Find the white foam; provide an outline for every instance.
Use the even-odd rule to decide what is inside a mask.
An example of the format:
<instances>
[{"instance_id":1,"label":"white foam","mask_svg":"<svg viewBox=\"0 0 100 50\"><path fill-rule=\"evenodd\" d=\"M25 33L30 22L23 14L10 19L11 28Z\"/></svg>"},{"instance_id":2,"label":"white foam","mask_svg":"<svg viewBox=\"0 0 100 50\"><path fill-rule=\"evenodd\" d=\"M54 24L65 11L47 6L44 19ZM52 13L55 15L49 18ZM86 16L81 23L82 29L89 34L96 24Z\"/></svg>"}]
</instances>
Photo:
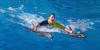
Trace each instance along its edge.
<instances>
[{"instance_id":1,"label":"white foam","mask_svg":"<svg viewBox=\"0 0 100 50\"><path fill-rule=\"evenodd\" d=\"M76 28L81 30L82 31L87 31L89 29L93 29L91 25L93 25L95 23L88 19L70 19L68 20L67 20L72 29L75 30Z\"/></svg>"},{"instance_id":2,"label":"white foam","mask_svg":"<svg viewBox=\"0 0 100 50\"><path fill-rule=\"evenodd\" d=\"M9 6L8 10L14 10L14 8L10 7Z\"/></svg>"},{"instance_id":3,"label":"white foam","mask_svg":"<svg viewBox=\"0 0 100 50\"><path fill-rule=\"evenodd\" d=\"M6 11L2 9L0 9L1 14L2 13L5 13Z\"/></svg>"},{"instance_id":4,"label":"white foam","mask_svg":"<svg viewBox=\"0 0 100 50\"><path fill-rule=\"evenodd\" d=\"M38 7L34 7L35 11Z\"/></svg>"},{"instance_id":5,"label":"white foam","mask_svg":"<svg viewBox=\"0 0 100 50\"><path fill-rule=\"evenodd\" d=\"M13 14L8 14L12 17L15 17L15 15Z\"/></svg>"},{"instance_id":6,"label":"white foam","mask_svg":"<svg viewBox=\"0 0 100 50\"><path fill-rule=\"evenodd\" d=\"M37 14L26 13L26 12L24 12L23 10L19 10L24 8L24 5L21 5L20 7L17 8L10 7L7 10L0 9L0 12L5 13L6 12L8 13L8 15L10 15L11 17L14 17L12 18L13 20L11 20L9 19L12 22L22 25L22 26L31 26L32 24L31 22L33 21L34 25L36 25L38 23L46 19L44 17ZM90 19L75 19L75 18L71 18L67 20L67 23L69 23L70 26L71 26L72 29L75 30L76 28L82 30L82 31L87 31L88 29L94 29L92 28L92 25L94 25L94 21L93 22ZM47 31L47 32L60 32L59 29L56 28L48 29L47 27L42 27L38 29L42 31ZM21 20L21 21L17 21L17 22L16 21L15 22L13 18L15 18L15 17ZM97 22L99 22L100 23L99 19ZM63 23L62 25L64 25ZM68 25L66 27L68 27ZM11 11L8 10L11 10ZM13 11L11 12L11 11Z\"/></svg>"},{"instance_id":7,"label":"white foam","mask_svg":"<svg viewBox=\"0 0 100 50\"><path fill-rule=\"evenodd\" d=\"M47 13L41 12L37 12L41 14L45 14Z\"/></svg>"},{"instance_id":8,"label":"white foam","mask_svg":"<svg viewBox=\"0 0 100 50\"><path fill-rule=\"evenodd\" d=\"M38 15L35 14L30 14L30 13L23 13L23 14L21 14L18 17L23 20L26 24L19 23L23 26L28 25L28 26L31 26L33 24L31 23L33 21L34 25L35 25L40 22L46 19L43 18L42 16L38 17ZM59 29L56 28L49 29L43 26L43 27L38 28L38 31L46 31L46 32L60 32ZM38 18L37 17L38 17Z\"/></svg>"},{"instance_id":9,"label":"white foam","mask_svg":"<svg viewBox=\"0 0 100 50\"><path fill-rule=\"evenodd\" d=\"M18 8L20 9L23 9L24 5L22 5Z\"/></svg>"},{"instance_id":10,"label":"white foam","mask_svg":"<svg viewBox=\"0 0 100 50\"><path fill-rule=\"evenodd\" d=\"M94 21L100 23L100 20L99 20Z\"/></svg>"},{"instance_id":11,"label":"white foam","mask_svg":"<svg viewBox=\"0 0 100 50\"><path fill-rule=\"evenodd\" d=\"M32 20L35 26L36 24L43 21L44 19L45 21L44 17L37 14L26 13L22 10L20 9L23 9L24 5L21 5L21 6L17 8L9 7L7 11L8 15L9 15L14 18L15 17L19 18L21 21L16 22L16 21L9 19L9 21L15 23L19 24L23 26L28 26L29 27L30 26L31 28L32 22L31 24ZM37 29L40 31L53 32L60 32L59 29L55 28L49 29L46 27L41 27ZM41 11L41 14L45 14L47 13L42 13ZM36 7L35 7L36 9L38 8ZM10 11L9 12L9 10L10 10ZM20 12L19 13L19 11L20 11Z\"/></svg>"},{"instance_id":12,"label":"white foam","mask_svg":"<svg viewBox=\"0 0 100 50\"><path fill-rule=\"evenodd\" d=\"M57 28L53 28L49 29L49 28L43 26L43 27L38 28L39 31L51 32L61 32L61 30Z\"/></svg>"}]
</instances>

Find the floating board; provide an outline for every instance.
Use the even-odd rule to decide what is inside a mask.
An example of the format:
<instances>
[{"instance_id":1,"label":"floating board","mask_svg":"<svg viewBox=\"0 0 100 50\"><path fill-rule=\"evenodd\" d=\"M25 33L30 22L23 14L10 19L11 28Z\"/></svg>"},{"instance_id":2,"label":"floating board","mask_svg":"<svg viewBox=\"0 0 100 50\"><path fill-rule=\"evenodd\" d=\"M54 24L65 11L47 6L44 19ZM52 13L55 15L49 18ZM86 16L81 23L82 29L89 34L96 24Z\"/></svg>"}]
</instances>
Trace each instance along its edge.
<instances>
[{"instance_id":1,"label":"floating board","mask_svg":"<svg viewBox=\"0 0 100 50\"><path fill-rule=\"evenodd\" d=\"M37 33L38 35L50 38L53 38L52 34L49 32L39 31L35 31L31 28L29 28L31 31ZM32 22L32 24L34 28L34 24Z\"/></svg>"},{"instance_id":2,"label":"floating board","mask_svg":"<svg viewBox=\"0 0 100 50\"><path fill-rule=\"evenodd\" d=\"M80 38L84 38L88 35L81 33L77 33L80 35L69 35L71 36Z\"/></svg>"},{"instance_id":3,"label":"floating board","mask_svg":"<svg viewBox=\"0 0 100 50\"><path fill-rule=\"evenodd\" d=\"M36 33L41 36L47 37L51 39L53 37L51 33L49 32L37 31L35 31L31 30L31 31Z\"/></svg>"},{"instance_id":4,"label":"floating board","mask_svg":"<svg viewBox=\"0 0 100 50\"><path fill-rule=\"evenodd\" d=\"M80 38L84 38L88 35L81 33L79 33L83 36L76 36Z\"/></svg>"}]
</instances>

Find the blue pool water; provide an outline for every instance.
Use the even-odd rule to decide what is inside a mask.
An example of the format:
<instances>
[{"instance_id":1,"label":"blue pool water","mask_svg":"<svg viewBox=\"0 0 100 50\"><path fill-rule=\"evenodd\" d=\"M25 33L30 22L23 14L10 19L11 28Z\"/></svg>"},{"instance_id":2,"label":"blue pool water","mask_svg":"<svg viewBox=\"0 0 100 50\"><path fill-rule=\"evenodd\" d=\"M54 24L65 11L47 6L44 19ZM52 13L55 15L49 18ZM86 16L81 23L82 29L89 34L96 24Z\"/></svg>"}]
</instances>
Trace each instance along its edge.
<instances>
[{"instance_id":1,"label":"blue pool water","mask_svg":"<svg viewBox=\"0 0 100 50\"><path fill-rule=\"evenodd\" d=\"M100 32L99 34L100 28L100 0L0 0L0 50L100 50ZM39 29L44 30L52 32L54 33L52 33L54 37L52 39L46 38L48 37L43 37L39 36L34 32L32 32L23 26L31 26L31 23L29 22L34 21L35 23L35 24L42 21L43 20L48 19L48 15L51 13L55 13L56 17L56 21L60 23L64 26L67 27L69 25L71 26L74 32L82 31L85 34L87 34L87 37L85 38L78 38L69 36L63 33L66 33L58 30L60 29L50 29L50 30L44 27Z\"/></svg>"}]
</instances>

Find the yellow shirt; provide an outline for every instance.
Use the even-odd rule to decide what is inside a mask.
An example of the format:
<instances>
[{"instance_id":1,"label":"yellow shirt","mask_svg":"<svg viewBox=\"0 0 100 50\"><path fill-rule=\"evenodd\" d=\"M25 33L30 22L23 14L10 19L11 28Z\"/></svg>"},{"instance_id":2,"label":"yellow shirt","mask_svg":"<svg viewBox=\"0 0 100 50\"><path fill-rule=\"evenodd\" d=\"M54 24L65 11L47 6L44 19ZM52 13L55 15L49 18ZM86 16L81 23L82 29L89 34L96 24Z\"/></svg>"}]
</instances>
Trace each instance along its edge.
<instances>
[{"instance_id":1,"label":"yellow shirt","mask_svg":"<svg viewBox=\"0 0 100 50\"><path fill-rule=\"evenodd\" d=\"M61 28L62 30L63 26L62 25L54 21L52 24L54 27ZM49 19L48 22L50 25Z\"/></svg>"}]
</instances>

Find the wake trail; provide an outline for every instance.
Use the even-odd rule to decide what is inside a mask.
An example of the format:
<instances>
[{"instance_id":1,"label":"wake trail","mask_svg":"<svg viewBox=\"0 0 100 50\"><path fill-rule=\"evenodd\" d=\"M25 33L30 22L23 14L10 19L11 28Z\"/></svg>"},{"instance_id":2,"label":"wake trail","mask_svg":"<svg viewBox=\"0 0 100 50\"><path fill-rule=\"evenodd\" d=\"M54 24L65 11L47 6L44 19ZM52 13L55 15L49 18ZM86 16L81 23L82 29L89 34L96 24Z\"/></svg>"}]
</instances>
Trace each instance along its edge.
<instances>
[{"instance_id":1,"label":"wake trail","mask_svg":"<svg viewBox=\"0 0 100 50\"><path fill-rule=\"evenodd\" d=\"M44 17L37 14L35 14L27 13L23 11L24 5L19 5L21 6L17 8L9 7L5 9L3 8L4 9L0 9L0 13L8 15L10 17L6 17L8 18L6 19L13 23L19 24L23 26L32 26L32 23L30 22L34 21L33 24L35 25L40 22L46 19ZM80 32L80 31L84 32L88 30L89 29L95 29L92 27L96 22L100 23L100 20L93 21L90 19L78 19L74 18L71 18L67 19L67 22L65 22L69 24L67 25L66 26L64 22L63 26L64 24L66 28L67 27L70 26L74 32L77 31L75 32ZM51 32L61 32L61 30L57 28L47 29L49 28L42 26L44 27L40 27L38 30L42 31Z\"/></svg>"}]
</instances>

